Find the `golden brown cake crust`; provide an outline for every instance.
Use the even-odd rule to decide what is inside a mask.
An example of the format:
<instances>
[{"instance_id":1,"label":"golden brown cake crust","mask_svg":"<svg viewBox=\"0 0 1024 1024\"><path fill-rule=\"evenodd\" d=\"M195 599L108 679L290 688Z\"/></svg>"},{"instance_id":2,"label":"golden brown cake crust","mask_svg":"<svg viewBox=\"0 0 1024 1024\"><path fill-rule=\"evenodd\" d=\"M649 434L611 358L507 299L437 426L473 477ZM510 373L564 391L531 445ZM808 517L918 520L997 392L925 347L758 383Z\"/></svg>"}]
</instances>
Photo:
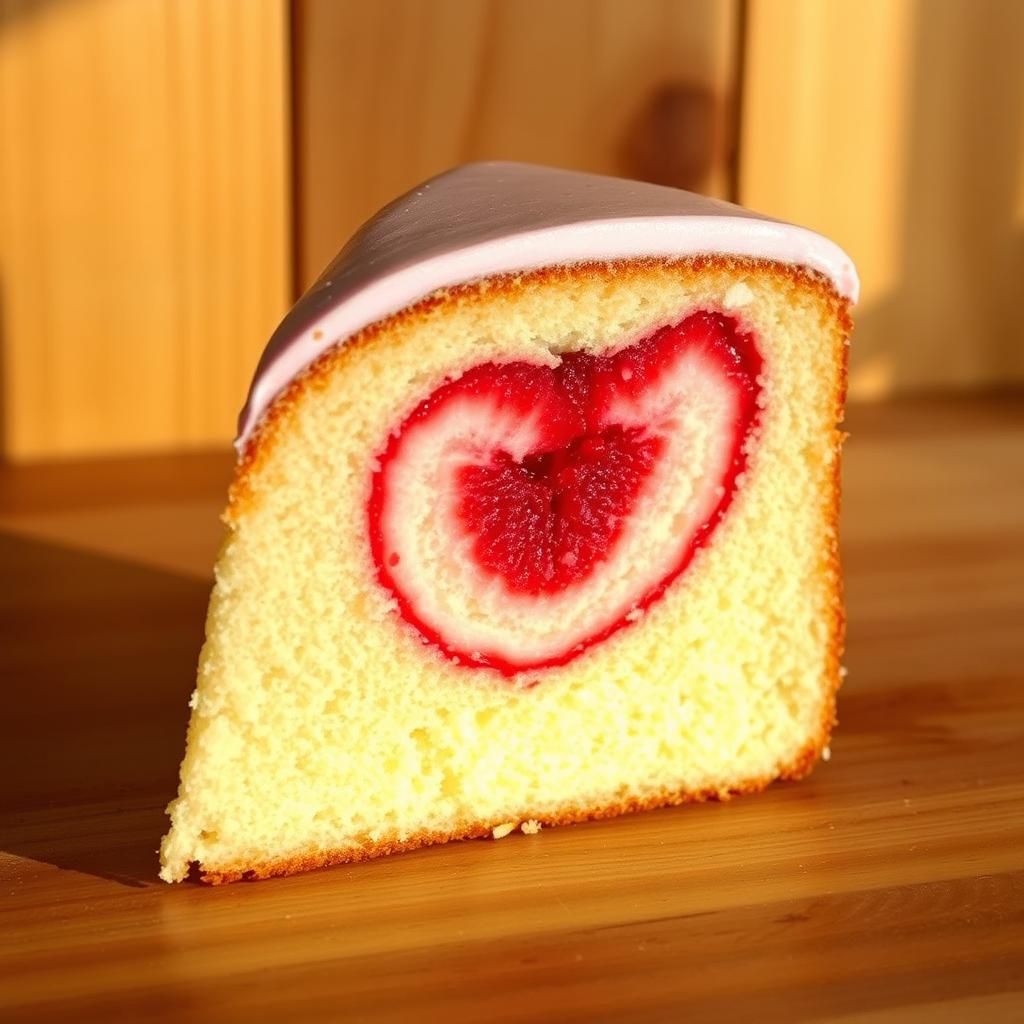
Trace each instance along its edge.
<instances>
[{"instance_id":1,"label":"golden brown cake crust","mask_svg":"<svg viewBox=\"0 0 1024 1024\"><path fill-rule=\"evenodd\" d=\"M335 851L313 851L274 861L248 865L231 865L208 869L200 865L200 881L214 885L242 881L252 881L300 873L320 868L358 862L400 852L407 852L426 846L454 841L489 837L493 829L509 818L491 822L471 822L446 832L422 831L402 840L396 838L367 841L358 847ZM590 808L581 806L571 807L554 814L529 813L519 816L521 821L534 820L545 826L565 825L619 816L624 814L690 803L727 800L735 796L760 792L777 779L799 779L808 773L828 740L834 713L834 695L839 683L837 678L821 733L777 777L767 776L722 789L668 791L646 799L625 799Z\"/></svg>"},{"instance_id":2,"label":"golden brown cake crust","mask_svg":"<svg viewBox=\"0 0 1024 1024\"><path fill-rule=\"evenodd\" d=\"M849 304L824 277L799 267L759 260L714 255L680 260L648 259L552 267L449 288L368 327L344 343L329 348L276 398L249 442L236 469L224 518L229 523L236 521L252 498L254 479L294 407L307 390L321 387L353 347L365 344L402 321L421 319L447 304L471 303L548 281L564 280L580 274L603 275L628 283L629 275L668 265L694 275L710 269L740 272L754 270L777 278L779 285L815 289L835 317L840 329L834 355L839 367L834 398L835 478L827 518L833 540L825 569L832 583L833 619L827 661L826 697L818 730L792 761L775 774L753 778L718 789L668 790L645 799L627 798L589 806L568 806L554 814L523 812L520 820L534 819L550 827L692 802L728 799L732 796L759 792L776 779L795 780L807 775L826 747L836 722L836 696L840 685L845 626L837 531L840 499L840 448L846 436L840 429L847 382L847 343L852 327ZM448 831L424 831L407 836L370 840L343 850L312 850L275 861L198 866L202 882L216 884L294 874L317 868L354 862L450 841L488 836L501 821L467 821Z\"/></svg>"}]
</instances>

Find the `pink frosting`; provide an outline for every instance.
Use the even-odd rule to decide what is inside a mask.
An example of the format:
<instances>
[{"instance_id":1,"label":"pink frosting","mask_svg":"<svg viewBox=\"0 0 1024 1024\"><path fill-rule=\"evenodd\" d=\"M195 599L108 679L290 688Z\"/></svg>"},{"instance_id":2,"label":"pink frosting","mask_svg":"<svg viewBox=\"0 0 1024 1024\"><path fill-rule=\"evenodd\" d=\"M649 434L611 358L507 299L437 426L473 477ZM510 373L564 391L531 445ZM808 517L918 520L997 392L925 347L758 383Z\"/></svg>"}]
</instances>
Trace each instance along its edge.
<instances>
[{"instance_id":1,"label":"pink frosting","mask_svg":"<svg viewBox=\"0 0 1024 1024\"><path fill-rule=\"evenodd\" d=\"M787 224L721 201L670 188L626 180L517 163L494 162L465 165L438 176L398 198L364 224L277 328L260 360L238 426L237 450L241 452L267 408L289 382L328 348L351 337L361 329L441 289L491 275L594 260L714 254L754 257L807 267L829 278L838 293L856 303L860 286L852 261L836 244L810 230Z\"/></svg>"}]
</instances>

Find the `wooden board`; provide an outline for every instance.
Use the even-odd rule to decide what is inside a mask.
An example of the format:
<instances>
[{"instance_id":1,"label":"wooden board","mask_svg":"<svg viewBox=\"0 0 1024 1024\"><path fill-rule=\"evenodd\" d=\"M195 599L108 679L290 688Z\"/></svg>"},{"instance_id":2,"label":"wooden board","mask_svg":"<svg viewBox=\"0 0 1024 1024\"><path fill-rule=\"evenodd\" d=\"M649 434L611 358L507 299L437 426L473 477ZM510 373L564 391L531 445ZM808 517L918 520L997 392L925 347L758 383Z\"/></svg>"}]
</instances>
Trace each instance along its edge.
<instances>
[{"instance_id":1,"label":"wooden board","mask_svg":"<svg viewBox=\"0 0 1024 1024\"><path fill-rule=\"evenodd\" d=\"M287 879L217 888L163 885L154 878L163 806L174 789L229 459L224 456L0 470L0 663L4 692L0 779L0 1019L202 1021L268 1020L624 1021L1010 1021L1024 1018L1024 631L1023 412L1017 401L918 404L853 411L846 477L845 543L850 613L849 670L830 761L805 782L775 786L763 795L488 841L457 844Z\"/></svg>"},{"instance_id":2,"label":"wooden board","mask_svg":"<svg viewBox=\"0 0 1024 1024\"><path fill-rule=\"evenodd\" d=\"M19 459L227 442L257 356L292 298L287 0L37 0L0 0L0 455Z\"/></svg>"},{"instance_id":3,"label":"wooden board","mask_svg":"<svg viewBox=\"0 0 1024 1024\"><path fill-rule=\"evenodd\" d=\"M735 134L734 104L740 6L738 0L519 0L376 0L295 0L297 229L300 278L309 285L357 227L384 204L421 181L462 161L509 158L652 180L727 196Z\"/></svg>"},{"instance_id":4,"label":"wooden board","mask_svg":"<svg viewBox=\"0 0 1024 1024\"><path fill-rule=\"evenodd\" d=\"M740 143L740 203L824 232L849 250L863 281L863 300L857 311L856 343L851 351L851 395L866 398L938 388L960 388L1024 380L1024 336L1016 298L1024 272L1024 16L1024 3L1012 0L749 0Z\"/></svg>"}]
</instances>

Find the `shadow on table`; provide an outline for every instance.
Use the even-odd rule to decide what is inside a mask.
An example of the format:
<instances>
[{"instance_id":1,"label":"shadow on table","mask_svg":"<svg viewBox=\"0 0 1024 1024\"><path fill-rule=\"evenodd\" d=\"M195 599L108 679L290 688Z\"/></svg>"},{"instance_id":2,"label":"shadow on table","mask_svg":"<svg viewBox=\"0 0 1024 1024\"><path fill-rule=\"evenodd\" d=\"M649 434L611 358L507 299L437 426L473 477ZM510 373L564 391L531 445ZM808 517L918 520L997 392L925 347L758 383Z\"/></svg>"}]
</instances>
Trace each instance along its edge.
<instances>
[{"instance_id":1,"label":"shadow on table","mask_svg":"<svg viewBox=\"0 0 1024 1024\"><path fill-rule=\"evenodd\" d=\"M3 680L3 741L0 745L0 849L16 855L137 886L156 882L156 849L165 826L163 808L174 793L209 588L207 582L7 534L0 534L0 559L5 584L0 590L0 676Z\"/></svg>"}]
</instances>

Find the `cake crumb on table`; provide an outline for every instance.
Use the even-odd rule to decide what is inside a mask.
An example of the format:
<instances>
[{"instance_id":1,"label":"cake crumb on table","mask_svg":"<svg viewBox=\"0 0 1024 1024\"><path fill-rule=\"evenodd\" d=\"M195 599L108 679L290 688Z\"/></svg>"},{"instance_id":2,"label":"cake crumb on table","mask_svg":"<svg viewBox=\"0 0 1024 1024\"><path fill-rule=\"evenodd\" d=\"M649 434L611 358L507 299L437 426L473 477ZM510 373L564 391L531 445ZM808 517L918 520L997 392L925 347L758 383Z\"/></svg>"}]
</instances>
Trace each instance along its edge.
<instances>
[{"instance_id":1,"label":"cake crumb on table","mask_svg":"<svg viewBox=\"0 0 1024 1024\"><path fill-rule=\"evenodd\" d=\"M522 823L521 828L522 833L529 835L535 835L541 831L542 823L535 819L530 819Z\"/></svg>"},{"instance_id":2,"label":"cake crumb on table","mask_svg":"<svg viewBox=\"0 0 1024 1024\"><path fill-rule=\"evenodd\" d=\"M492 830L492 837L496 840L501 839L509 835L516 827L515 823L511 822L507 822L496 826Z\"/></svg>"}]
</instances>

